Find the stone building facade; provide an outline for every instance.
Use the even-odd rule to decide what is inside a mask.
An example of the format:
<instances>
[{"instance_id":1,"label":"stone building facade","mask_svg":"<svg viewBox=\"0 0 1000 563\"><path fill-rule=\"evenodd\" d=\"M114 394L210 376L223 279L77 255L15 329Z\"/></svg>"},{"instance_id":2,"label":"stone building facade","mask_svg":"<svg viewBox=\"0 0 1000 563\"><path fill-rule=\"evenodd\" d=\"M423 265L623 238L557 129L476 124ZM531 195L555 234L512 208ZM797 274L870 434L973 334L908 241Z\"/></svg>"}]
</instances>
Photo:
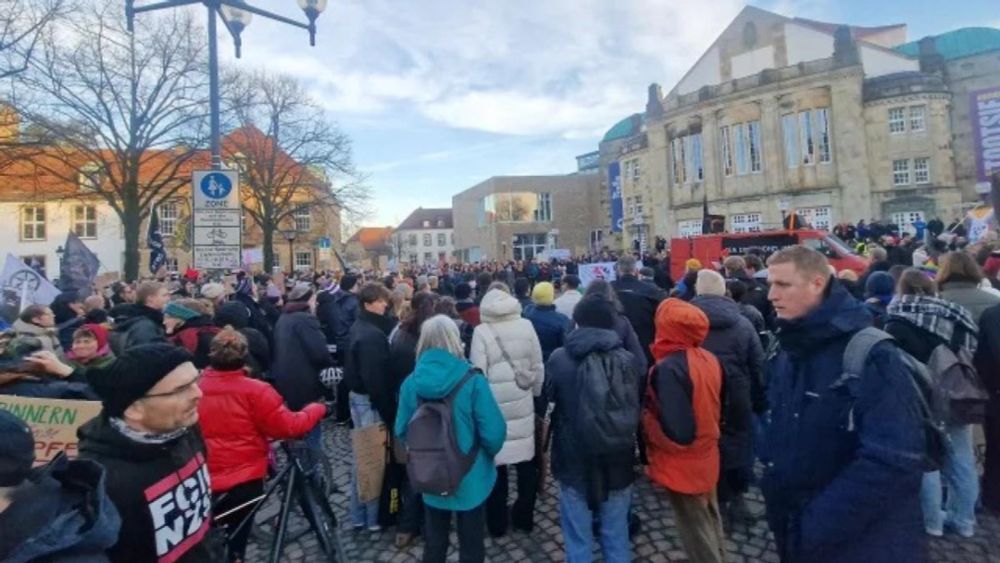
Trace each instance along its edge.
<instances>
[{"instance_id":1,"label":"stone building facade","mask_svg":"<svg viewBox=\"0 0 1000 563\"><path fill-rule=\"evenodd\" d=\"M452 263L454 259L454 227L452 210L448 208L421 208L414 211L396 227L392 235L393 256L399 264L412 267L420 267Z\"/></svg>"},{"instance_id":2,"label":"stone building facade","mask_svg":"<svg viewBox=\"0 0 1000 563\"><path fill-rule=\"evenodd\" d=\"M529 260L547 251L564 248L576 256L589 252L591 231L598 222L600 174L578 174L543 176L503 176L490 178L454 196L452 209L454 218L455 254L460 262L475 262L487 260Z\"/></svg>"},{"instance_id":3,"label":"stone building facade","mask_svg":"<svg viewBox=\"0 0 1000 563\"><path fill-rule=\"evenodd\" d=\"M615 124L600 143L602 231L612 247L630 247L640 239L645 248L652 236L676 237L700 233L704 211L726 217L725 229L732 232L778 228L785 214L794 211L816 228L832 228L836 223L876 218L893 221L906 231L917 218L954 219L978 200L969 112L970 93L1000 86L1000 29L961 30L906 44L906 26L852 27L783 16L748 6L730 23L711 47L665 96L657 84L650 86L646 110ZM616 166L622 201L616 211L611 188Z\"/></svg>"}]
</instances>

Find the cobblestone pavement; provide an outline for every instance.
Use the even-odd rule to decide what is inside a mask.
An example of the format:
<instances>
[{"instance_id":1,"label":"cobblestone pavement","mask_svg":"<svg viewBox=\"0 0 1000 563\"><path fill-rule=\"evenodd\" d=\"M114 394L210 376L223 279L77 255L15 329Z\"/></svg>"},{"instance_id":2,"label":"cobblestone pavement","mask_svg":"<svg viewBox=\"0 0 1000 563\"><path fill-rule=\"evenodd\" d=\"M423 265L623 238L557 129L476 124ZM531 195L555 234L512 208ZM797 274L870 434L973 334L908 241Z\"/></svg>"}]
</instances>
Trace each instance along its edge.
<instances>
[{"instance_id":1,"label":"cobblestone pavement","mask_svg":"<svg viewBox=\"0 0 1000 563\"><path fill-rule=\"evenodd\" d=\"M421 561L423 549L418 539L408 548L400 550L393 546L394 530L375 533L351 531L347 523L349 458L350 454L349 436L347 428L326 425L324 434L327 451L332 461L335 480L340 490L331 496L340 526L340 536L347 563L416 563ZM551 481L545 495L539 499L536 515L536 530L531 534L514 531L499 539L486 538L486 561L494 563L533 563L565 561L556 493ZM642 530L633 540L634 561L651 562L686 561L667 496L643 478L636 484L633 505L642 522ZM966 540L952 534L929 542L933 562L979 563L1000 563L1000 517L981 514L976 538ZM778 561L773 541L765 523L761 521L752 527L728 531L727 549L730 563ZM322 561L316 538L308 533L286 545L282 562ZM267 561L270 547L252 540L247 552L247 561L253 563ZM754 490L750 504L755 511L763 511L762 498ZM457 539L453 531L448 561L457 561ZM304 520L298 515L292 519L291 530L304 528ZM273 512L278 508L272 500L263 510Z\"/></svg>"}]
</instances>

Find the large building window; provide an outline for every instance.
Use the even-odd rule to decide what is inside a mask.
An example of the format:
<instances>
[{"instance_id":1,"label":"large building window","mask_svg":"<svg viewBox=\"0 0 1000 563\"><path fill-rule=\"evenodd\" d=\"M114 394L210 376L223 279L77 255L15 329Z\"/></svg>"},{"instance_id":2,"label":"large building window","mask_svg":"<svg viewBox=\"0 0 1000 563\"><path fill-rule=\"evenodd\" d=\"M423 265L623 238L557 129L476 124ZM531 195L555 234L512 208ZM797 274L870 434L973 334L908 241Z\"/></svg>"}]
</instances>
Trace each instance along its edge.
<instances>
[{"instance_id":1,"label":"large building window","mask_svg":"<svg viewBox=\"0 0 1000 563\"><path fill-rule=\"evenodd\" d=\"M73 207L73 230L78 237L93 239L97 237L97 224L96 207L88 205L77 205Z\"/></svg>"},{"instance_id":2,"label":"large building window","mask_svg":"<svg viewBox=\"0 0 1000 563\"><path fill-rule=\"evenodd\" d=\"M832 224L832 210L830 206L821 206L823 207L803 208L795 210L803 221L814 229L830 231Z\"/></svg>"},{"instance_id":3,"label":"large building window","mask_svg":"<svg viewBox=\"0 0 1000 563\"><path fill-rule=\"evenodd\" d=\"M413 247L417 246L418 242L418 239L416 234L409 234L408 237L408 242L409 246Z\"/></svg>"},{"instance_id":4,"label":"large building window","mask_svg":"<svg viewBox=\"0 0 1000 563\"><path fill-rule=\"evenodd\" d=\"M518 234L514 235L513 244L513 258L516 260L532 260L539 254L545 251L547 247L547 235L544 233L531 233L527 234Z\"/></svg>"},{"instance_id":5,"label":"large building window","mask_svg":"<svg viewBox=\"0 0 1000 563\"><path fill-rule=\"evenodd\" d=\"M906 129L906 108L902 107L897 107L893 108L889 108L888 113L889 132L892 134L898 134L905 133Z\"/></svg>"},{"instance_id":6,"label":"large building window","mask_svg":"<svg viewBox=\"0 0 1000 563\"><path fill-rule=\"evenodd\" d=\"M301 232L306 232L311 230L311 213L309 208L295 210L294 214L295 230Z\"/></svg>"},{"instance_id":7,"label":"large building window","mask_svg":"<svg viewBox=\"0 0 1000 563\"><path fill-rule=\"evenodd\" d=\"M832 159L832 155L830 143L829 116L829 108L819 108L814 113L816 124L817 141L820 163L829 163Z\"/></svg>"},{"instance_id":8,"label":"large building window","mask_svg":"<svg viewBox=\"0 0 1000 563\"><path fill-rule=\"evenodd\" d=\"M926 157L919 158L915 158L913 162L914 176L914 180L916 184L926 184L930 183L930 159Z\"/></svg>"},{"instance_id":9,"label":"large building window","mask_svg":"<svg viewBox=\"0 0 1000 563\"><path fill-rule=\"evenodd\" d=\"M312 252L306 251L300 252L298 251L294 253L294 269L299 270L306 269L312 267L312 259L313 255Z\"/></svg>"},{"instance_id":10,"label":"large building window","mask_svg":"<svg viewBox=\"0 0 1000 563\"><path fill-rule=\"evenodd\" d=\"M752 172L762 172L762 141L760 121L750 121L747 125L749 140L750 166Z\"/></svg>"},{"instance_id":11,"label":"large building window","mask_svg":"<svg viewBox=\"0 0 1000 563\"><path fill-rule=\"evenodd\" d=\"M721 128L720 134L722 145L722 152L723 172L726 177L732 176L734 169L734 165L731 146L730 128L728 125Z\"/></svg>"},{"instance_id":12,"label":"large building window","mask_svg":"<svg viewBox=\"0 0 1000 563\"><path fill-rule=\"evenodd\" d=\"M431 264L433 261L433 254L430 252L425 252L423 255L423 263L424 265Z\"/></svg>"},{"instance_id":13,"label":"large building window","mask_svg":"<svg viewBox=\"0 0 1000 563\"><path fill-rule=\"evenodd\" d=\"M481 226L493 223L551 221L553 213L551 195L547 193L521 192L491 194L483 198L479 222Z\"/></svg>"},{"instance_id":14,"label":"large building window","mask_svg":"<svg viewBox=\"0 0 1000 563\"><path fill-rule=\"evenodd\" d=\"M909 107L909 123L911 132L920 132L924 131L926 127L925 116L925 105L917 105Z\"/></svg>"},{"instance_id":15,"label":"large building window","mask_svg":"<svg viewBox=\"0 0 1000 563\"><path fill-rule=\"evenodd\" d=\"M921 211L905 211L891 214L892 223L898 227L900 233L908 233L912 235L916 235L916 229L912 224L919 221L924 221L924 213Z\"/></svg>"},{"instance_id":16,"label":"large building window","mask_svg":"<svg viewBox=\"0 0 1000 563\"><path fill-rule=\"evenodd\" d=\"M441 247L446 246L447 246L447 235L444 233L438 233L437 236L437 246Z\"/></svg>"},{"instance_id":17,"label":"large building window","mask_svg":"<svg viewBox=\"0 0 1000 563\"><path fill-rule=\"evenodd\" d=\"M683 220L678 222L678 236L683 237L688 237L702 234L703 222L701 219L692 219L690 220Z\"/></svg>"},{"instance_id":18,"label":"large building window","mask_svg":"<svg viewBox=\"0 0 1000 563\"><path fill-rule=\"evenodd\" d=\"M165 236L171 236L175 235L176 226L179 215L179 206L177 202L165 202L156 207L159 217L159 225L161 234Z\"/></svg>"},{"instance_id":19,"label":"large building window","mask_svg":"<svg viewBox=\"0 0 1000 563\"><path fill-rule=\"evenodd\" d=\"M432 235L429 233L424 233L423 236L423 246L432 246Z\"/></svg>"},{"instance_id":20,"label":"large building window","mask_svg":"<svg viewBox=\"0 0 1000 563\"><path fill-rule=\"evenodd\" d=\"M782 117L783 134L786 160L786 166L789 168L797 168L799 165L799 141L796 118L796 114L787 114Z\"/></svg>"},{"instance_id":21,"label":"large building window","mask_svg":"<svg viewBox=\"0 0 1000 563\"><path fill-rule=\"evenodd\" d=\"M736 214L731 217L731 230L736 233L753 232L761 231L762 213L745 213L743 214Z\"/></svg>"},{"instance_id":22,"label":"large building window","mask_svg":"<svg viewBox=\"0 0 1000 563\"><path fill-rule=\"evenodd\" d=\"M28 241L45 240L46 236L46 225L45 208L42 206L26 206L22 208L21 217L21 240Z\"/></svg>"},{"instance_id":23,"label":"large building window","mask_svg":"<svg viewBox=\"0 0 1000 563\"><path fill-rule=\"evenodd\" d=\"M815 147L813 135L813 123L810 110L799 111L799 123L800 149L802 153L802 163L805 165L810 165L815 163Z\"/></svg>"},{"instance_id":24,"label":"large building window","mask_svg":"<svg viewBox=\"0 0 1000 563\"><path fill-rule=\"evenodd\" d=\"M748 171L748 142L745 125L741 123L734 126L734 134L736 146L736 171L738 175L745 175Z\"/></svg>"},{"instance_id":25,"label":"large building window","mask_svg":"<svg viewBox=\"0 0 1000 563\"><path fill-rule=\"evenodd\" d=\"M898 186L910 184L910 180L909 159L899 159L892 162L893 185Z\"/></svg>"},{"instance_id":26,"label":"large building window","mask_svg":"<svg viewBox=\"0 0 1000 563\"><path fill-rule=\"evenodd\" d=\"M702 181L704 176L701 133L695 133L672 139L671 146L673 179L675 185Z\"/></svg>"}]
</instances>

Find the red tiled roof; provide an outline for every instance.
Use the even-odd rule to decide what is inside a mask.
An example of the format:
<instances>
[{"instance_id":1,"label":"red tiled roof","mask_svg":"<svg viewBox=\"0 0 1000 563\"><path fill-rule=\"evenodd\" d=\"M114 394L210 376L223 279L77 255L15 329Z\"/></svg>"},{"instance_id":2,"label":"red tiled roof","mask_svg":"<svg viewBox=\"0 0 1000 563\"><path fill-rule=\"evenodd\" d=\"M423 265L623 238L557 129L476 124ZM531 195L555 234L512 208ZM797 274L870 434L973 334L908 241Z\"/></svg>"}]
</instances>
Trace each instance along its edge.
<instances>
[{"instance_id":1,"label":"red tiled roof","mask_svg":"<svg viewBox=\"0 0 1000 563\"><path fill-rule=\"evenodd\" d=\"M365 250L376 250L387 246L394 229L391 227L362 227L346 242L351 243L360 243Z\"/></svg>"}]
</instances>

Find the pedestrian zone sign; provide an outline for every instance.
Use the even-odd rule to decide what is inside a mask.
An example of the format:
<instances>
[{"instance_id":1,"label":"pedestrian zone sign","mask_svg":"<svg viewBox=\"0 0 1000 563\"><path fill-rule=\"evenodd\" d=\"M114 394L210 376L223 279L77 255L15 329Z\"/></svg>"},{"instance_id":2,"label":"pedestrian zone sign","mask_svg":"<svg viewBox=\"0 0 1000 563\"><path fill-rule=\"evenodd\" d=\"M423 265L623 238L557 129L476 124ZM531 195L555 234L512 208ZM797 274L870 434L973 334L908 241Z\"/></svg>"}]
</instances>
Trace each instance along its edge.
<instances>
[{"instance_id":1,"label":"pedestrian zone sign","mask_svg":"<svg viewBox=\"0 0 1000 563\"><path fill-rule=\"evenodd\" d=\"M192 181L193 207L193 261L195 269L214 270L229 270L239 268L241 263L242 212L239 194L238 173L233 170L194 171Z\"/></svg>"}]
</instances>

